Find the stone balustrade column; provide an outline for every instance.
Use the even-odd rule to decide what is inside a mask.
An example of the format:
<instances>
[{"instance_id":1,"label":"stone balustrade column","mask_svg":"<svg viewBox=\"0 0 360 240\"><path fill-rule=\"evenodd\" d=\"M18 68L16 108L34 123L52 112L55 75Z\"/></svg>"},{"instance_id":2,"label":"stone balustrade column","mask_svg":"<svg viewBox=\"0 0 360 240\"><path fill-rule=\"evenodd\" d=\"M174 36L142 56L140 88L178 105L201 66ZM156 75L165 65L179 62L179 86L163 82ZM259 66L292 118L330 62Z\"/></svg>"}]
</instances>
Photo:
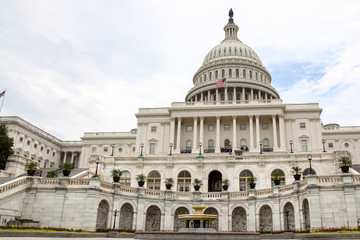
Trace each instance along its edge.
<instances>
[{"instance_id":1,"label":"stone balustrade column","mask_svg":"<svg viewBox=\"0 0 360 240\"><path fill-rule=\"evenodd\" d=\"M256 149L259 150L260 150L259 142L261 141L260 136L260 132L259 119L259 115L255 115L256 125Z\"/></svg>"},{"instance_id":2,"label":"stone balustrade column","mask_svg":"<svg viewBox=\"0 0 360 240\"><path fill-rule=\"evenodd\" d=\"M285 151L285 130L284 117L283 115L279 115L279 121L280 137L280 146L281 150Z\"/></svg>"},{"instance_id":3,"label":"stone balustrade column","mask_svg":"<svg viewBox=\"0 0 360 240\"><path fill-rule=\"evenodd\" d=\"M193 131L193 141L192 152L196 152L198 149L197 131L197 121L198 117L192 117L194 118Z\"/></svg>"},{"instance_id":4,"label":"stone balustrade column","mask_svg":"<svg viewBox=\"0 0 360 240\"><path fill-rule=\"evenodd\" d=\"M200 118L200 134L199 141L203 143L203 145L204 147L204 142L203 142L204 140L204 118L202 115Z\"/></svg>"},{"instance_id":5,"label":"stone balustrade column","mask_svg":"<svg viewBox=\"0 0 360 240\"><path fill-rule=\"evenodd\" d=\"M220 149L220 116L216 116L216 144L215 153L219 153L221 152Z\"/></svg>"},{"instance_id":6,"label":"stone balustrade column","mask_svg":"<svg viewBox=\"0 0 360 240\"><path fill-rule=\"evenodd\" d=\"M175 136L175 119L176 118L172 117L170 119L170 140L169 147L171 142L174 146Z\"/></svg>"},{"instance_id":7,"label":"stone balustrade column","mask_svg":"<svg viewBox=\"0 0 360 240\"><path fill-rule=\"evenodd\" d=\"M249 115L249 123L250 139L250 151L254 151L254 143L253 128L253 115Z\"/></svg>"},{"instance_id":8,"label":"stone balustrade column","mask_svg":"<svg viewBox=\"0 0 360 240\"><path fill-rule=\"evenodd\" d=\"M232 148L235 149L237 148L237 135L236 137L237 133L236 135L237 131L237 123L236 125L237 116L232 116L233 120L233 137L232 144Z\"/></svg>"},{"instance_id":9,"label":"stone balustrade column","mask_svg":"<svg viewBox=\"0 0 360 240\"><path fill-rule=\"evenodd\" d=\"M273 140L274 144L273 142L274 151L276 151L278 148L277 132L276 116L277 115L272 115L272 120L273 136Z\"/></svg>"},{"instance_id":10,"label":"stone balustrade column","mask_svg":"<svg viewBox=\"0 0 360 240\"><path fill-rule=\"evenodd\" d=\"M176 147L175 151L176 153L180 153L180 149L181 145L180 146L181 136L181 126L182 118L180 117L176 118L178 119L177 136Z\"/></svg>"}]
</instances>

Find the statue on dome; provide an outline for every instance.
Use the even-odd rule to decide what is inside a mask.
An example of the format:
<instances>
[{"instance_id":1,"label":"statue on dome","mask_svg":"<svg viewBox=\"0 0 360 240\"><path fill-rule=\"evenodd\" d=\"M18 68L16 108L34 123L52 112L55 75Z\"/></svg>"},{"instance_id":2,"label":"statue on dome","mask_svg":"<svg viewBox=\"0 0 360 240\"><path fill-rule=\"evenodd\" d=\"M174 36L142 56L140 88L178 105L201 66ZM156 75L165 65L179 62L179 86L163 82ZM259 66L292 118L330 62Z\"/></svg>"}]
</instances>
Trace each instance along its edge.
<instances>
[{"instance_id":1,"label":"statue on dome","mask_svg":"<svg viewBox=\"0 0 360 240\"><path fill-rule=\"evenodd\" d=\"M229 22L227 23L233 24L234 23L233 18L233 14L234 16L232 9L232 7L229 12Z\"/></svg>"}]
</instances>

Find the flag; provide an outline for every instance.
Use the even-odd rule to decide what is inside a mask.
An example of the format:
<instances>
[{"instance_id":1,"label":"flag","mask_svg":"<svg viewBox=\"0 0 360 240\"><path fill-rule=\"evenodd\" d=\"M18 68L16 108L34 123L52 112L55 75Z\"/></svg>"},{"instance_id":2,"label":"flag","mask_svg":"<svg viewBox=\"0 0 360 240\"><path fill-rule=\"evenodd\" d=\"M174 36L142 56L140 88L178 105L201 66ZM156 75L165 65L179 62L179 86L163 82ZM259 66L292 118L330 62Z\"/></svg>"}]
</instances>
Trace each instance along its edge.
<instances>
[{"instance_id":1,"label":"flag","mask_svg":"<svg viewBox=\"0 0 360 240\"><path fill-rule=\"evenodd\" d=\"M226 78L222 79L220 79L220 80L216 82L216 87L221 87L226 85Z\"/></svg>"},{"instance_id":2,"label":"flag","mask_svg":"<svg viewBox=\"0 0 360 240\"><path fill-rule=\"evenodd\" d=\"M4 96L6 91L6 90L1 93L0 94L0 98Z\"/></svg>"}]
</instances>

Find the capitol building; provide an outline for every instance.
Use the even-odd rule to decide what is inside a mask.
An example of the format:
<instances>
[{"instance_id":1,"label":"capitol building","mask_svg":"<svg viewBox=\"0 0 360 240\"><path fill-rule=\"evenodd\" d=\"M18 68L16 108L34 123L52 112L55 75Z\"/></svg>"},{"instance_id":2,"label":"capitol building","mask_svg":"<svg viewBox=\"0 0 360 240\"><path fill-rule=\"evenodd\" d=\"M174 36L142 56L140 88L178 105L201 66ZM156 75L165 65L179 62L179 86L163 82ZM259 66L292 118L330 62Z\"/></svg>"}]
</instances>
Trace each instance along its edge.
<instances>
[{"instance_id":1,"label":"capitol building","mask_svg":"<svg viewBox=\"0 0 360 240\"><path fill-rule=\"evenodd\" d=\"M140 108L137 114L137 128L127 132L85 132L80 141L63 141L17 116L0 116L0 122L6 124L9 136L14 139L14 154L9 157L4 171L0 170L0 220L2 225L13 219L27 219L38 223L40 227L61 227L93 231L99 228L111 228L114 223L114 211L119 212L115 224L116 228L143 231L176 231L185 225L178 215L192 213L192 205L206 205L205 213L218 215L218 219L211 224L219 232L309 230L337 227L358 227L360 217L360 175L356 170L360 164L360 126L344 127L334 123L324 125L321 120L321 109L317 103L286 104L272 84L273 80L257 53L242 41L230 10L228 22L223 29L225 33L223 41L208 51L192 80L193 86L186 95L184 102L173 102L169 107L149 108ZM26 176L25 165L32 161L37 162L41 168L33 177ZM342 157L350 157L353 166L348 173L343 173L338 160ZM63 177L59 168L64 162L73 163L75 168L68 177ZM119 183L114 183L111 173L114 168L122 171ZM300 167L302 174L300 180L294 180L293 167ZM136 177L142 174L146 177L145 186L139 187ZM51 170L58 171L58 178L47 178L46 173ZM164 181L171 177L174 181L172 188L168 190ZM203 183L197 192L193 185L195 178ZM224 190L223 185L228 181L228 189ZM249 184L255 178L255 188Z\"/></svg>"}]
</instances>

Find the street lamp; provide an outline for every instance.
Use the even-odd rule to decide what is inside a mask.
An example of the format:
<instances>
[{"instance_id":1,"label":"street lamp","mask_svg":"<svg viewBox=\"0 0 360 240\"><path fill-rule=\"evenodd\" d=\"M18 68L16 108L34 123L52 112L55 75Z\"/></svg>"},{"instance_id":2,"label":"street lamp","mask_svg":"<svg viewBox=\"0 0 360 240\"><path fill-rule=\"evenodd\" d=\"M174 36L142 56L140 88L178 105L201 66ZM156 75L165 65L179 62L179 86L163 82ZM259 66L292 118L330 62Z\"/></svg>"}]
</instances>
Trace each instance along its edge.
<instances>
[{"instance_id":1,"label":"street lamp","mask_svg":"<svg viewBox=\"0 0 360 240\"><path fill-rule=\"evenodd\" d=\"M111 144L112 150L111 156L114 156L114 150L115 144Z\"/></svg>"},{"instance_id":2,"label":"street lamp","mask_svg":"<svg viewBox=\"0 0 360 240\"><path fill-rule=\"evenodd\" d=\"M201 141L199 144L199 155L201 156L202 155L201 151L202 143Z\"/></svg>"},{"instance_id":3,"label":"street lamp","mask_svg":"<svg viewBox=\"0 0 360 240\"><path fill-rule=\"evenodd\" d=\"M260 148L260 154L263 154L262 149L262 141L259 142Z\"/></svg>"},{"instance_id":4,"label":"street lamp","mask_svg":"<svg viewBox=\"0 0 360 240\"><path fill-rule=\"evenodd\" d=\"M141 152L140 156L143 156L143 149L144 145L145 144L141 143Z\"/></svg>"},{"instance_id":5,"label":"street lamp","mask_svg":"<svg viewBox=\"0 0 360 240\"><path fill-rule=\"evenodd\" d=\"M172 151L173 143L170 143L169 147L170 145L170 152L169 156L172 156Z\"/></svg>"},{"instance_id":6,"label":"street lamp","mask_svg":"<svg viewBox=\"0 0 360 240\"><path fill-rule=\"evenodd\" d=\"M114 218L113 229L115 229L115 226L117 214L118 213L117 209L115 209L114 214Z\"/></svg>"},{"instance_id":7,"label":"street lamp","mask_svg":"<svg viewBox=\"0 0 360 240\"><path fill-rule=\"evenodd\" d=\"M289 141L291 148L290 154L291 153L293 153L293 147L292 149L293 141L291 140Z\"/></svg>"},{"instance_id":8,"label":"street lamp","mask_svg":"<svg viewBox=\"0 0 360 240\"><path fill-rule=\"evenodd\" d=\"M93 177L94 178L99 178L98 173L97 175L98 171L98 166L100 162L100 158L97 158L95 161L96 165L96 169L95 174Z\"/></svg>"},{"instance_id":9,"label":"street lamp","mask_svg":"<svg viewBox=\"0 0 360 240\"><path fill-rule=\"evenodd\" d=\"M323 148L323 152L326 152L325 148L325 144L326 140L324 139L322 139Z\"/></svg>"},{"instance_id":10,"label":"street lamp","mask_svg":"<svg viewBox=\"0 0 360 240\"><path fill-rule=\"evenodd\" d=\"M229 143L230 147L229 155L233 154L232 153L232 142Z\"/></svg>"},{"instance_id":11,"label":"street lamp","mask_svg":"<svg viewBox=\"0 0 360 240\"><path fill-rule=\"evenodd\" d=\"M308 154L308 158L310 166L309 174L313 174L312 167L311 168L312 155L310 154Z\"/></svg>"}]
</instances>

